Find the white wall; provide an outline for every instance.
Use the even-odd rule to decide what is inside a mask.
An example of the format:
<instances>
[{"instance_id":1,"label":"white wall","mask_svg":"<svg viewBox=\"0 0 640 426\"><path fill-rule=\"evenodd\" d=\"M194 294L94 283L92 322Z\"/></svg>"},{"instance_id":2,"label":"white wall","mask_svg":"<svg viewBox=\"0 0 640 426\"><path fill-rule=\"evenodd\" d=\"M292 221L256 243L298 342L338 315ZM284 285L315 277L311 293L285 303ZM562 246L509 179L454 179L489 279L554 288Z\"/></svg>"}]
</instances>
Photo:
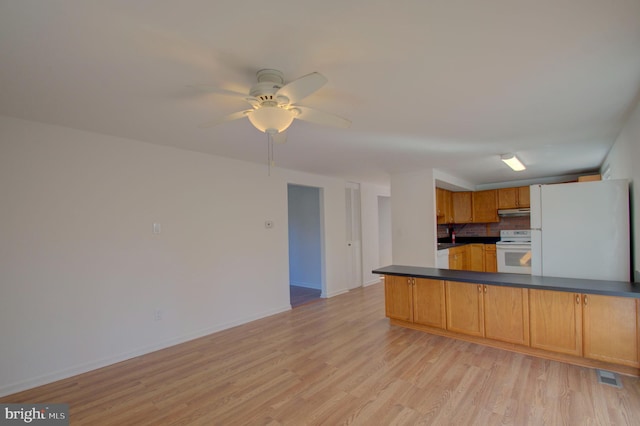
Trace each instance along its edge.
<instances>
[{"instance_id":1,"label":"white wall","mask_svg":"<svg viewBox=\"0 0 640 426\"><path fill-rule=\"evenodd\" d=\"M360 187L361 201L362 252L363 284L365 286L377 283L380 279L379 275L370 273L371 271L384 265L380 264L380 251L390 251L390 247L385 245L390 243L390 241L380 241L379 226L380 220L389 219L389 217L379 217L378 196L390 196L389 187L365 183L361 183Z\"/></svg>"},{"instance_id":2,"label":"white wall","mask_svg":"<svg viewBox=\"0 0 640 426\"><path fill-rule=\"evenodd\" d=\"M398 173L391 176L392 242L392 248L393 264L428 267L435 267L436 255L435 184L433 169L427 169L416 172Z\"/></svg>"},{"instance_id":3,"label":"white wall","mask_svg":"<svg viewBox=\"0 0 640 426\"><path fill-rule=\"evenodd\" d=\"M379 253L379 260L378 264L382 266L392 265L392 241L391 218L391 199L387 196L378 196L379 226L379 242L380 246Z\"/></svg>"},{"instance_id":4,"label":"white wall","mask_svg":"<svg viewBox=\"0 0 640 426\"><path fill-rule=\"evenodd\" d=\"M290 284L298 286L322 290L322 232L320 210L320 200L321 192L319 188L289 184L288 189L288 230L289 252L289 274Z\"/></svg>"},{"instance_id":5,"label":"white wall","mask_svg":"<svg viewBox=\"0 0 640 426\"><path fill-rule=\"evenodd\" d=\"M634 253L633 263L635 275L634 281L640 281L640 167L637 166L640 164L640 103L630 116L604 162L600 172L602 173L609 168L611 179L628 179L630 182L631 202L632 242L632 250Z\"/></svg>"},{"instance_id":6,"label":"white wall","mask_svg":"<svg viewBox=\"0 0 640 426\"><path fill-rule=\"evenodd\" d=\"M274 169L268 178L264 166L66 128L8 118L0 117L0 386L0 396L62 378L289 309L287 229L287 182L324 188L324 260L327 297L345 292L344 180ZM153 222L161 223L162 233L152 234ZM153 319L156 308L163 312L160 322ZM272 220L276 226L266 230L264 220Z\"/></svg>"}]
</instances>

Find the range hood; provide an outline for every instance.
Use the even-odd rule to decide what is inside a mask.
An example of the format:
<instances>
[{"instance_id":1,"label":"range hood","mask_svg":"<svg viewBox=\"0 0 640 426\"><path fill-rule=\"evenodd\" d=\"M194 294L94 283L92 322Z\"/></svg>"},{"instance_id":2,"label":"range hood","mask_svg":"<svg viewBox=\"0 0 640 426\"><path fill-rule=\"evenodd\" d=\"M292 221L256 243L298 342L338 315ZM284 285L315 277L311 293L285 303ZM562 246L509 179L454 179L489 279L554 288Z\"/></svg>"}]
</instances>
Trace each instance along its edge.
<instances>
[{"instance_id":1,"label":"range hood","mask_svg":"<svg viewBox=\"0 0 640 426\"><path fill-rule=\"evenodd\" d=\"M515 209L504 209L498 210L498 215L502 217L530 216L530 208L517 208Z\"/></svg>"}]
</instances>

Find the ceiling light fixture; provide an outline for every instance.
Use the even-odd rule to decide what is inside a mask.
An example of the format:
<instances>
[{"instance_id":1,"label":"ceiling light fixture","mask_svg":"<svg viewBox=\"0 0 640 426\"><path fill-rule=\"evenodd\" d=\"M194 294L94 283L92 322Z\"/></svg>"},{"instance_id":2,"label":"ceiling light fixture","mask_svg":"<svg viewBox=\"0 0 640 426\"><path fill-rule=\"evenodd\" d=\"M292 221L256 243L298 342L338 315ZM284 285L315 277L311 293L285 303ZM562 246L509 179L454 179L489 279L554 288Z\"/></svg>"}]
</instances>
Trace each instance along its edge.
<instances>
[{"instance_id":1,"label":"ceiling light fixture","mask_svg":"<svg viewBox=\"0 0 640 426\"><path fill-rule=\"evenodd\" d=\"M247 114L249 120L257 129L265 133L271 131L274 133L281 133L287 129L291 124L296 116L296 112L290 109L286 109L276 106L263 106L253 111L252 111Z\"/></svg>"},{"instance_id":2,"label":"ceiling light fixture","mask_svg":"<svg viewBox=\"0 0 640 426\"><path fill-rule=\"evenodd\" d=\"M514 154L508 153L510 154L505 154L501 155L501 160L511 168L512 170L517 171L522 171L526 169L526 168L521 161L517 158L515 154Z\"/></svg>"}]
</instances>

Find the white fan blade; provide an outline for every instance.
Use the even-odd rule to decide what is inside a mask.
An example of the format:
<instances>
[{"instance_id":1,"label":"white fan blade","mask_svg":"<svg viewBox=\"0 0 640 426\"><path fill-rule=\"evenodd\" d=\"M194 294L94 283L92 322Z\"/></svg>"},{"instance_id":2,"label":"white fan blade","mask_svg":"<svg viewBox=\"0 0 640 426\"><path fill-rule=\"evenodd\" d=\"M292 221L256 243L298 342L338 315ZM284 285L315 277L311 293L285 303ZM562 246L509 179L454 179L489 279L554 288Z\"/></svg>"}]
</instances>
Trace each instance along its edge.
<instances>
[{"instance_id":1,"label":"white fan blade","mask_svg":"<svg viewBox=\"0 0 640 426\"><path fill-rule=\"evenodd\" d=\"M246 93L244 93L233 90L223 89L216 86L210 85L199 84L197 85L187 85L187 87L203 92L207 92L212 93L224 95L231 96L244 99L250 96Z\"/></svg>"},{"instance_id":2,"label":"white fan blade","mask_svg":"<svg viewBox=\"0 0 640 426\"><path fill-rule=\"evenodd\" d=\"M214 86L206 85L191 85L186 87L188 87L196 89L202 91L234 97L234 98L243 100L248 103L255 108L259 105L259 100L249 95L238 92L232 90L222 89Z\"/></svg>"},{"instance_id":3,"label":"white fan blade","mask_svg":"<svg viewBox=\"0 0 640 426\"><path fill-rule=\"evenodd\" d=\"M351 124L350 120L331 114L310 108L296 105L295 108L300 109L300 114L295 117L297 119L327 126L341 128L349 128Z\"/></svg>"},{"instance_id":4,"label":"white fan blade","mask_svg":"<svg viewBox=\"0 0 640 426\"><path fill-rule=\"evenodd\" d=\"M286 129L285 131L278 133L276 133L272 135L272 139L274 143L282 144L286 142L287 140L287 134Z\"/></svg>"},{"instance_id":5,"label":"white fan blade","mask_svg":"<svg viewBox=\"0 0 640 426\"><path fill-rule=\"evenodd\" d=\"M239 111L221 118L216 119L199 125L199 127L204 128L212 127L225 122L234 120L246 117L247 114L254 110L246 110L244 111Z\"/></svg>"},{"instance_id":6,"label":"white fan blade","mask_svg":"<svg viewBox=\"0 0 640 426\"><path fill-rule=\"evenodd\" d=\"M284 96L289 99L288 104L294 104L313 93L326 84L328 80L322 75L316 72L304 76L285 85L277 91L276 96Z\"/></svg>"}]
</instances>

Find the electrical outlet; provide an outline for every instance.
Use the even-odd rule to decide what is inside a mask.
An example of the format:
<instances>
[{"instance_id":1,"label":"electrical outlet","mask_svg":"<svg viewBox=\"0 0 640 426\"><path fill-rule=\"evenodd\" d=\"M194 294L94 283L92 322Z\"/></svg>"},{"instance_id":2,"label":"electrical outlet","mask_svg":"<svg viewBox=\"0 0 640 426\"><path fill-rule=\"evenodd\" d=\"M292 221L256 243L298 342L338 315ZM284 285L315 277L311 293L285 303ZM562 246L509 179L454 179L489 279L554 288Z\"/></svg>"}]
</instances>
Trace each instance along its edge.
<instances>
[{"instance_id":1,"label":"electrical outlet","mask_svg":"<svg viewBox=\"0 0 640 426\"><path fill-rule=\"evenodd\" d=\"M154 312L154 317L155 321L159 321L162 320L162 316L163 316L162 310L158 309L157 308Z\"/></svg>"}]
</instances>

